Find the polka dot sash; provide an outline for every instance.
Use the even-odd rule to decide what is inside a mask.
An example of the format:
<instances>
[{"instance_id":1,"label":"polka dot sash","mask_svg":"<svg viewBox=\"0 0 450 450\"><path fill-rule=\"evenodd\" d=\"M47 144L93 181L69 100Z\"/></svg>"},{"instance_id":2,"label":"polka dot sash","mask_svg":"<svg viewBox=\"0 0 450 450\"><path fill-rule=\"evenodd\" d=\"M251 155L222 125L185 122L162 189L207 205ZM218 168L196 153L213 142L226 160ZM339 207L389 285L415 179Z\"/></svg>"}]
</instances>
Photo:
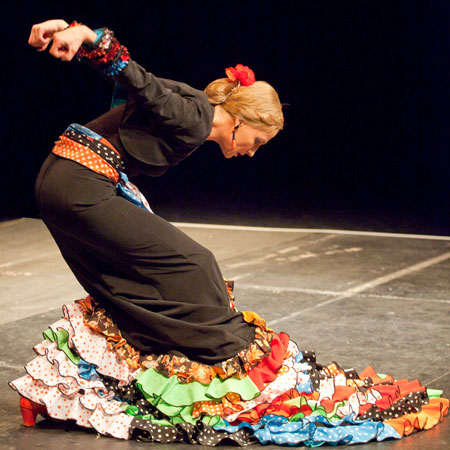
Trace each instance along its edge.
<instances>
[{"instance_id":1,"label":"polka dot sash","mask_svg":"<svg viewBox=\"0 0 450 450\"><path fill-rule=\"evenodd\" d=\"M120 170L123 170L124 166L119 154L114 148L106 139L96 140L91 139L84 135L73 130L67 130L55 144L52 152L60 157L74 161L86 167L95 172L103 175L107 177L117 184L120 179Z\"/></svg>"}]
</instances>

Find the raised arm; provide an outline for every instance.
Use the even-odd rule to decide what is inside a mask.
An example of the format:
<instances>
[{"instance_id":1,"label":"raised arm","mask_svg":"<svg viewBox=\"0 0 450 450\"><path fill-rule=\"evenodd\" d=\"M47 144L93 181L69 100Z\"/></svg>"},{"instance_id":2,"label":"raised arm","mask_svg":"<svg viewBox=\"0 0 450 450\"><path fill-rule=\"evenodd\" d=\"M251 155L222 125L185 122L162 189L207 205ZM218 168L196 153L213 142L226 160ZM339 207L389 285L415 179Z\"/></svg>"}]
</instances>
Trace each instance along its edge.
<instances>
[{"instance_id":1,"label":"raised arm","mask_svg":"<svg viewBox=\"0 0 450 450\"><path fill-rule=\"evenodd\" d=\"M112 77L126 89L135 102L136 106L133 111L138 110L152 115L152 120L159 125L161 130L170 132L170 138L180 146L186 145L193 146L189 142L189 136L198 146L206 137L210 131L214 108L210 105L206 95L201 91L192 88L184 84L161 79L148 72L138 64L130 59L128 50L118 42L111 30L103 28L94 31L84 25L75 22L69 26L64 20L51 20L33 26L30 36L29 43L40 51L45 50L53 38L50 52L52 56L63 61L70 61L76 56L78 60L85 62L97 69L107 78ZM140 120L136 112L130 122ZM142 121L149 122L144 117Z\"/></svg>"}]
</instances>

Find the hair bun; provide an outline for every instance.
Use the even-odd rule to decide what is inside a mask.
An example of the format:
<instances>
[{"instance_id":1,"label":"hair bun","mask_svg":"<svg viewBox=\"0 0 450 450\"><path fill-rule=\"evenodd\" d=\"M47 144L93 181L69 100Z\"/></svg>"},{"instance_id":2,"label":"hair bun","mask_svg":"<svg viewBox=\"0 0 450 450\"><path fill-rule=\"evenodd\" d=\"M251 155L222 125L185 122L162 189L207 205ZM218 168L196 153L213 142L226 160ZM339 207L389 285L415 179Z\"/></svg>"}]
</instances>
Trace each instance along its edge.
<instances>
[{"instance_id":1,"label":"hair bun","mask_svg":"<svg viewBox=\"0 0 450 450\"><path fill-rule=\"evenodd\" d=\"M249 86L255 83L255 75L253 71L247 66L240 64L238 64L234 67L229 67L225 69L225 73L230 81L239 81L240 85L245 86Z\"/></svg>"}]
</instances>

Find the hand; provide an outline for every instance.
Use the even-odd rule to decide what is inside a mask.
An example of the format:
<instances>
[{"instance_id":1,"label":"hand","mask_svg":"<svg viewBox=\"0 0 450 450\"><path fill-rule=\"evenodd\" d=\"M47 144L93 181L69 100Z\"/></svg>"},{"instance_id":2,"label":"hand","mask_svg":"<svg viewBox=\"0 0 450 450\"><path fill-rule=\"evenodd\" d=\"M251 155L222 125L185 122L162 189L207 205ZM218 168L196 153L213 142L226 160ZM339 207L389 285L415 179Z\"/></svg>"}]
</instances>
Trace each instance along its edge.
<instances>
[{"instance_id":1,"label":"hand","mask_svg":"<svg viewBox=\"0 0 450 450\"><path fill-rule=\"evenodd\" d=\"M83 25L71 27L53 34L53 43L49 52L54 57L63 61L71 61L79 49L84 43L93 43L97 36L94 31Z\"/></svg>"},{"instance_id":2,"label":"hand","mask_svg":"<svg viewBox=\"0 0 450 450\"><path fill-rule=\"evenodd\" d=\"M52 39L54 34L67 28L69 25L66 21L59 19L54 20L49 20L45 22L38 24L33 25L28 42L31 46L36 47L38 51L44 51L48 46Z\"/></svg>"},{"instance_id":3,"label":"hand","mask_svg":"<svg viewBox=\"0 0 450 450\"><path fill-rule=\"evenodd\" d=\"M54 40L49 52L54 57L63 61L71 61L83 43L93 43L97 36L95 32L86 26L80 25L68 28L67 22L60 20L51 20L33 26L30 36L29 43L40 51L46 50L51 40Z\"/></svg>"}]
</instances>

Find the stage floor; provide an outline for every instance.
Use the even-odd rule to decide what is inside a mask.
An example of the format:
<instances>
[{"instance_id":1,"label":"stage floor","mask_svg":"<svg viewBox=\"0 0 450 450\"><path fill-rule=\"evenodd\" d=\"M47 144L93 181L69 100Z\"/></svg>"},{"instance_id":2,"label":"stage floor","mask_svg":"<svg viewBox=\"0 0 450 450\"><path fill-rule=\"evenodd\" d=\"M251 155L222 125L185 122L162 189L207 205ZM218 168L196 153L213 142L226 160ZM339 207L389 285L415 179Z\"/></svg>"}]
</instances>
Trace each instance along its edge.
<instances>
[{"instance_id":1,"label":"stage floor","mask_svg":"<svg viewBox=\"0 0 450 450\"><path fill-rule=\"evenodd\" d=\"M450 397L450 237L445 237L319 230L244 227L212 225L178 224L181 229L214 252L225 277L235 280L235 293L238 309L256 311L276 330L287 332L300 348L316 350L317 360L321 363L336 361L346 368L353 367L358 371L370 364L382 373L390 373L396 378L416 378L429 387L443 389L445 397ZM114 450L146 448L163 449L188 449L193 447L183 444L165 445L123 441L98 436L91 431L46 420L31 428L22 427L17 394L7 386L7 381L23 375L23 364L34 357L31 347L41 339L41 332L60 317L61 305L86 295L67 268L48 231L40 220L24 218L0 223L0 307L0 329L3 342L0 349L1 392L0 449L42 448L49 449L89 448ZM417 433L403 440L359 445L357 449L446 449L450 447L450 418L446 417L443 424L429 431ZM281 448L276 446L264 446L270 449ZM218 448L237 448L222 445Z\"/></svg>"}]
</instances>

